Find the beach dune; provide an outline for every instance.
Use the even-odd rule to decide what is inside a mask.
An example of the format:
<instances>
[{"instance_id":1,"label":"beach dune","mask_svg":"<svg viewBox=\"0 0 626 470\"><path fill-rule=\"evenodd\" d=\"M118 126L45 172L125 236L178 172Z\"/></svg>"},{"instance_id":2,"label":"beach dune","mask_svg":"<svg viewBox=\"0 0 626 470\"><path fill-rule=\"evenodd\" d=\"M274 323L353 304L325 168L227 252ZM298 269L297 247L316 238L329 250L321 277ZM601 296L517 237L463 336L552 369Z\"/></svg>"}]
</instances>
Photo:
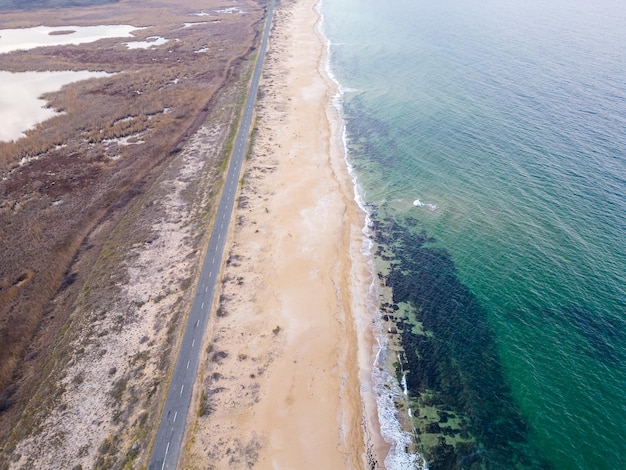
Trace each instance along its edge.
<instances>
[{"instance_id":1,"label":"beach dune","mask_svg":"<svg viewBox=\"0 0 626 470\"><path fill-rule=\"evenodd\" d=\"M372 278L361 252L363 216L354 200L353 187L346 168L339 116L331 103L337 89L325 72L326 46L318 27L317 0L283 1L276 13L263 75L250 158L247 162L223 272L223 280L206 340L207 359L195 392L199 415L190 421L182 463L194 468L343 468L376 468L377 454L384 446L374 430L372 405L363 392L368 375L362 371L372 351L365 320L355 318L363 313L364 298Z\"/></svg>"}]
</instances>

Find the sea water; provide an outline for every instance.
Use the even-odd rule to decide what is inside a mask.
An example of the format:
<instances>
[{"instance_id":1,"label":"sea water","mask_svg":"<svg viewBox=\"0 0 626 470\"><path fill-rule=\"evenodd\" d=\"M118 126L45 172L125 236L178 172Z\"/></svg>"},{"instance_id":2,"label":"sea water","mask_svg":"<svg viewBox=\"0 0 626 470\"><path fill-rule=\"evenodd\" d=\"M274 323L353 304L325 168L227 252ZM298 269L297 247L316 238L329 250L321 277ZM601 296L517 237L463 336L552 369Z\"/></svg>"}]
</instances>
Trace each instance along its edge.
<instances>
[{"instance_id":1,"label":"sea water","mask_svg":"<svg viewBox=\"0 0 626 470\"><path fill-rule=\"evenodd\" d=\"M405 430L386 434L402 443L386 464L393 469L420 465L418 455L425 458L429 468L500 468L609 469L626 468L626 260L626 6L616 0L388 0L324 0L321 10L330 47L330 69L342 89L341 104L349 162L357 177L360 197L368 212L373 261L381 283L393 291L371 313L378 322L386 368L375 380L395 382L379 388L382 427ZM392 398L398 412L389 414L388 397ZM401 441L410 435L413 446Z\"/></svg>"}]
</instances>

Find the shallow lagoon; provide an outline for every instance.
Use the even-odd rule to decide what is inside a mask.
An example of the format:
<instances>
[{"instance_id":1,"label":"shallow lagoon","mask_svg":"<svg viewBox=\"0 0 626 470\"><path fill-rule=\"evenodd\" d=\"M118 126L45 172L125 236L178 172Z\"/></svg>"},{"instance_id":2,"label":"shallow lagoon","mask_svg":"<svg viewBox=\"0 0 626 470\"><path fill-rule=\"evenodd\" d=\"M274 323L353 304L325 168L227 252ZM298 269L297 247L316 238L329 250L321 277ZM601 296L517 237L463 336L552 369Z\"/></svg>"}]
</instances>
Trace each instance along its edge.
<instances>
[{"instance_id":1,"label":"shallow lagoon","mask_svg":"<svg viewBox=\"0 0 626 470\"><path fill-rule=\"evenodd\" d=\"M56 27L40 26L29 28L10 29L0 30L0 53L6 53L18 50L27 50L39 47L47 46L72 45L94 42L100 39L122 37L133 37L131 32L142 28L129 25L100 25L98 26L62 26Z\"/></svg>"},{"instance_id":2,"label":"shallow lagoon","mask_svg":"<svg viewBox=\"0 0 626 470\"><path fill-rule=\"evenodd\" d=\"M24 131L33 128L36 124L52 117L57 114L54 110L45 108L45 100L40 98L43 94L60 90L64 85L89 78L107 76L104 72L75 71L39 72L31 72L13 73L0 70L0 120L3 124L0 130L0 141L12 141L24 136ZM45 46L74 45L93 42L104 38L133 37L132 31L142 29L129 25L102 25L85 27L73 26L63 26L53 27L41 26L30 28L10 29L0 30L0 54L20 50L27 50Z\"/></svg>"},{"instance_id":3,"label":"shallow lagoon","mask_svg":"<svg viewBox=\"0 0 626 470\"><path fill-rule=\"evenodd\" d=\"M0 141L9 141L18 139L24 136L23 132L34 127L38 123L59 114L53 110L45 107L46 101L40 98L43 94L60 90L63 86L73 82L95 77L102 77L110 75L105 72L74 71L36 72L30 72L14 73L0 70L0 120L3 124L0 128Z\"/></svg>"}]
</instances>

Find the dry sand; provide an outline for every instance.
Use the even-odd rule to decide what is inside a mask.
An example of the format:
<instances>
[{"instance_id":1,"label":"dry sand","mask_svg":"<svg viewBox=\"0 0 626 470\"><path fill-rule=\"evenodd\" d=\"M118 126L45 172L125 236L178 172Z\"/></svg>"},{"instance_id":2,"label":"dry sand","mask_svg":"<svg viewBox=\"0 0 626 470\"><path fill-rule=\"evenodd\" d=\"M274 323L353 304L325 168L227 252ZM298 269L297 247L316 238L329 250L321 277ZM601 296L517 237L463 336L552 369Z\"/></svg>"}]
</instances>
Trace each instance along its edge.
<instances>
[{"instance_id":1,"label":"dry sand","mask_svg":"<svg viewBox=\"0 0 626 470\"><path fill-rule=\"evenodd\" d=\"M253 144L235 217L237 223L230 236L230 250L224 267L221 294L207 334L206 361L194 393L198 414L190 419L183 460L185 468L265 468L304 469L377 468L388 449L378 434L375 409L369 386L372 340L364 302L372 279L361 251L363 216L354 200L353 189L344 158L339 117L331 102L337 88L325 73L326 46L318 28L317 0L283 1L276 14L265 65Z\"/></svg>"},{"instance_id":2,"label":"dry sand","mask_svg":"<svg viewBox=\"0 0 626 470\"><path fill-rule=\"evenodd\" d=\"M388 449L380 437L370 380L373 344L365 302L372 277L362 253L364 216L355 204L352 185L345 163L340 120L331 102L337 88L325 73L325 45L318 29L317 0L282 0L276 14L262 85L253 144L245 173L219 296L206 339L206 360L197 384L181 468L271 468L304 469L377 468ZM110 304L89 308L88 294L74 316L84 316L88 326L67 346L75 352L59 385L61 390L33 420L33 429L21 439L11 457L11 468L63 468L146 464L149 454L149 431L164 381L163 356L170 353L165 331L189 303L190 272L195 272L197 227L190 231L209 197L208 193L190 202L185 199L203 166L202 154L212 153L224 130L210 125L199 130L155 188L155 210L139 226L145 228L122 262L119 284Z\"/></svg>"}]
</instances>

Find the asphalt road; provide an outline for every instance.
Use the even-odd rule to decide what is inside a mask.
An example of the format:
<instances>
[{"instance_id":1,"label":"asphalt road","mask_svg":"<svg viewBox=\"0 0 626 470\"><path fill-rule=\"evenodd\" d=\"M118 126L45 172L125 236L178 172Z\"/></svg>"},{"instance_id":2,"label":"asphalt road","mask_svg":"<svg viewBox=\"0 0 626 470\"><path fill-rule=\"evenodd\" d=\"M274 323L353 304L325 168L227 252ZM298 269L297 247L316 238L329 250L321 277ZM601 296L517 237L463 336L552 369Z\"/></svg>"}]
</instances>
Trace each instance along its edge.
<instances>
[{"instance_id":1,"label":"asphalt road","mask_svg":"<svg viewBox=\"0 0 626 470\"><path fill-rule=\"evenodd\" d=\"M207 252L181 346L149 463L149 470L176 469L192 395L193 388L200 362L202 341L212 305L216 282L219 276L226 238L233 210L237 188L248 143L261 72L265 55L274 8L275 0L271 0L264 32L249 90L246 99L242 117L234 143L233 151Z\"/></svg>"}]
</instances>

